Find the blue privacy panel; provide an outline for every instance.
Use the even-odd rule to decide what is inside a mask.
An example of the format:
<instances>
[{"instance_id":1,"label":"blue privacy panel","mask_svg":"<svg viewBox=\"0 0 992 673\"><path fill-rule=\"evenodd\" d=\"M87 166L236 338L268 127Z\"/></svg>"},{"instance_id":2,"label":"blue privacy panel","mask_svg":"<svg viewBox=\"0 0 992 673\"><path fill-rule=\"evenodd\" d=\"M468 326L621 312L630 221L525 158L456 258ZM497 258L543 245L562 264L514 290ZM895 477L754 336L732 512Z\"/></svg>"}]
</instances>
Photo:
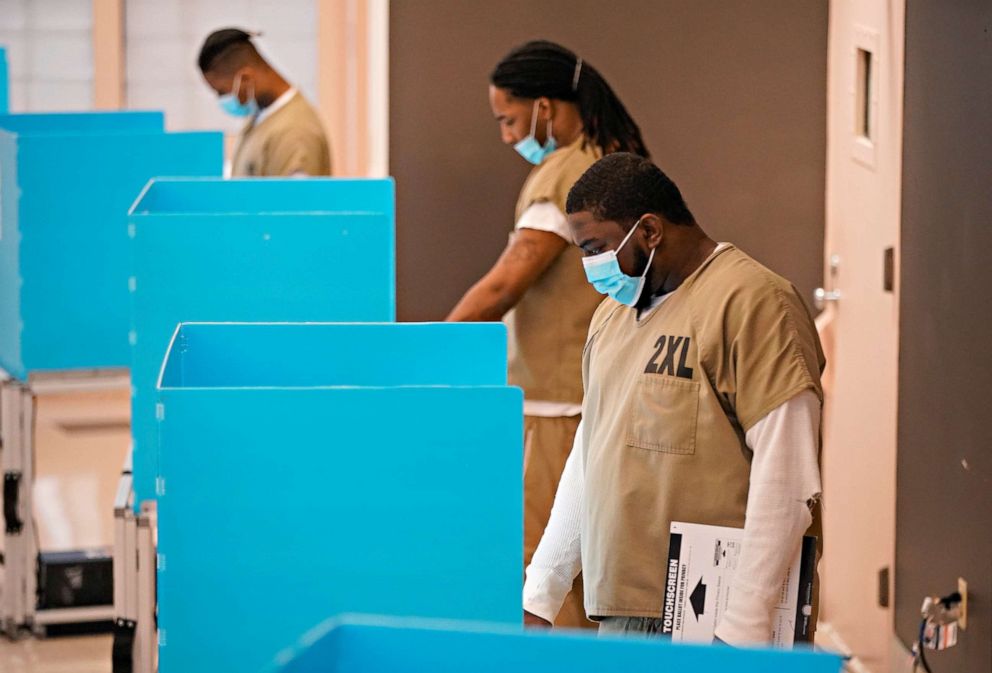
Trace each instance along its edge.
<instances>
[{"instance_id":1,"label":"blue privacy panel","mask_svg":"<svg viewBox=\"0 0 992 673\"><path fill-rule=\"evenodd\" d=\"M161 492L158 503L158 550L162 557L158 582L161 673L258 671L314 624L332 614L353 611L514 623L520 620L522 537L522 392L505 384L505 331L501 325L395 325L184 326L174 339L163 372L159 409ZM222 363L211 356L224 352Z\"/></svg>"},{"instance_id":2,"label":"blue privacy panel","mask_svg":"<svg viewBox=\"0 0 992 673\"><path fill-rule=\"evenodd\" d=\"M346 179L324 178L303 179L249 178L229 180L180 180L160 179L149 185L133 208L134 214L142 215L161 214L198 214L215 216L258 213L273 214L336 214L349 213L381 215L394 218L394 189L392 179Z\"/></svg>"},{"instance_id":3,"label":"blue privacy panel","mask_svg":"<svg viewBox=\"0 0 992 673\"><path fill-rule=\"evenodd\" d=\"M118 134L149 133L164 132L164 113L157 111L111 111L98 113L90 112L20 113L0 116L0 129L20 135L33 135ZM132 200L137 193L149 178L146 178L130 196ZM92 157L78 157L79 162L84 162ZM212 157L218 161L223 160Z\"/></svg>"},{"instance_id":4,"label":"blue privacy panel","mask_svg":"<svg viewBox=\"0 0 992 673\"><path fill-rule=\"evenodd\" d=\"M0 115L0 367L22 380L30 371L129 366L130 253L127 223L128 207L150 177L161 174L190 175L220 174L222 166L222 136L214 133L163 133L161 113L87 113L79 114Z\"/></svg>"},{"instance_id":5,"label":"blue privacy panel","mask_svg":"<svg viewBox=\"0 0 992 673\"><path fill-rule=\"evenodd\" d=\"M394 193L393 180L282 179L204 180L156 180L149 184L131 210L133 280L132 305L132 421L135 503L155 497L156 451L155 386L165 351L178 323L186 321L391 321L395 319Z\"/></svg>"},{"instance_id":6,"label":"blue privacy panel","mask_svg":"<svg viewBox=\"0 0 992 673\"><path fill-rule=\"evenodd\" d=\"M9 107L9 88L8 65L5 48L0 46L0 114L7 114Z\"/></svg>"},{"instance_id":7,"label":"blue privacy panel","mask_svg":"<svg viewBox=\"0 0 992 673\"><path fill-rule=\"evenodd\" d=\"M297 647L283 653L270 670L285 673L435 673L496 673L534 671L545 673L727 673L840 673L843 661L836 655L800 650L795 651L738 649L722 646L687 645L639 638L599 638L589 633L528 630L489 624L449 623L377 617L347 616L342 619L330 621L306 635Z\"/></svg>"},{"instance_id":8,"label":"blue privacy panel","mask_svg":"<svg viewBox=\"0 0 992 673\"><path fill-rule=\"evenodd\" d=\"M431 324L227 323L193 323L182 325L175 334L160 382L163 388L260 387L442 385L507 385L506 328L498 323L452 325L444 323Z\"/></svg>"}]
</instances>

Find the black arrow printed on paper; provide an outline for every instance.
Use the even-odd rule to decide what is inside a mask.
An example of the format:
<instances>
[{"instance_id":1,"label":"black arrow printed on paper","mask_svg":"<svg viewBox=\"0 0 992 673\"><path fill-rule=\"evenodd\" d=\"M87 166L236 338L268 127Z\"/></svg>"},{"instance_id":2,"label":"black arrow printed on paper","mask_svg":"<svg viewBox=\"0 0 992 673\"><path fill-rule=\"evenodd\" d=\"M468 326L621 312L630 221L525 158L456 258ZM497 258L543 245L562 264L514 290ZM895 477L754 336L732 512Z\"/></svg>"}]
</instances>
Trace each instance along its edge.
<instances>
[{"instance_id":1,"label":"black arrow printed on paper","mask_svg":"<svg viewBox=\"0 0 992 673\"><path fill-rule=\"evenodd\" d=\"M702 581L701 577L690 595L689 600L696 618L698 622L700 616L704 614L706 591L706 586Z\"/></svg>"}]
</instances>

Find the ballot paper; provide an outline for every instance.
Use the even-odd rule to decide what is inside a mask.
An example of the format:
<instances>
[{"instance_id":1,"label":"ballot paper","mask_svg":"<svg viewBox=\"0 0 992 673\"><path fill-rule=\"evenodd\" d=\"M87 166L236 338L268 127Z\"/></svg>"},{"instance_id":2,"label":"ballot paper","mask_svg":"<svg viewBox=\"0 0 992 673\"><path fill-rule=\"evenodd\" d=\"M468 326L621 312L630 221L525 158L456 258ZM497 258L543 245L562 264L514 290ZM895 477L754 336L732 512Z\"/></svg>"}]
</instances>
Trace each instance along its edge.
<instances>
[{"instance_id":1,"label":"ballot paper","mask_svg":"<svg viewBox=\"0 0 992 673\"><path fill-rule=\"evenodd\" d=\"M740 558L743 529L676 522L672 522L663 617L663 634L678 642L712 642L714 631L728 605L734 576ZM809 640L813 585L816 554L816 538L807 536L783 580L779 602L774 611L772 621L772 646L789 649L796 642Z\"/></svg>"}]
</instances>

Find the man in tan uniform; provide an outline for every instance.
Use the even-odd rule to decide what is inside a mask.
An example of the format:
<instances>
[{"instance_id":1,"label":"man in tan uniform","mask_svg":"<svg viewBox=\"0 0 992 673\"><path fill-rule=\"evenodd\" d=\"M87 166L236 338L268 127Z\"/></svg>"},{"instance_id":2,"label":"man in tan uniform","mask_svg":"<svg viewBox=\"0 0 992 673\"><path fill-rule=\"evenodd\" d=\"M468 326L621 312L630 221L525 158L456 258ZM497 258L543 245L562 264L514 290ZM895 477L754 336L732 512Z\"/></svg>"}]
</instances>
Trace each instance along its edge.
<instances>
[{"instance_id":1,"label":"man in tan uniform","mask_svg":"<svg viewBox=\"0 0 992 673\"><path fill-rule=\"evenodd\" d=\"M205 80L218 93L222 109L233 116L246 117L248 121L240 136L232 161L232 176L330 176L330 153L323 127L316 112L296 88L290 85L259 53L252 41L252 35L239 29L228 28L216 31L205 40L197 62Z\"/></svg>"},{"instance_id":2,"label":"man in tan uniform","mask_svg":"<svg viewBox=\"0 0 992 673\"><path fill-rule=\"evenodd\" d=\"M564 211L568 189L602 154L584 134L577 111L558 104L556 133L566 141L530 172L516 203L515 224L508 246L494 268L468 292L447 318L452 321L504 320L508 330L508 381L524 390L525 401L524 510L524 564L528 563L538 544L548 518L558 482L578 426L582 400L581 354L590 319L601 299L583 278L580 250L571 245ZM576 580L576 591L570 595L556 621L559 626L588 626L582 607L581 580ZM495 109L503 110L503 102L496 93ZM529 120L521 115L523 128L529 127Z\"/></svg>"},{"instance_id":3,"label":"man in tan uniform","mask_svg":"<svg viewBox=\"0 0 992 673\"><path fill-rule=\"evenodd\" d=\"M742 551L727 609L716 629L716 638L735 645L769 643L773 612L786 571L799 550L804 532L817 533L820 486L818 463L823 356L812 319L794 287L731 245L714 243L697 224L674 183L647 159L619 152L599 160L572 188L566 206L575 241L584 252L587 277L607 297L594 315L583 355L584 400L581 426L563 474L549 524L528 570L523 603L530 622L553 619L569 580L581 568L585 581L585 610L605 633L662 634L670 524L674 521L744 528Z\"/></svg>"}]
</instances>

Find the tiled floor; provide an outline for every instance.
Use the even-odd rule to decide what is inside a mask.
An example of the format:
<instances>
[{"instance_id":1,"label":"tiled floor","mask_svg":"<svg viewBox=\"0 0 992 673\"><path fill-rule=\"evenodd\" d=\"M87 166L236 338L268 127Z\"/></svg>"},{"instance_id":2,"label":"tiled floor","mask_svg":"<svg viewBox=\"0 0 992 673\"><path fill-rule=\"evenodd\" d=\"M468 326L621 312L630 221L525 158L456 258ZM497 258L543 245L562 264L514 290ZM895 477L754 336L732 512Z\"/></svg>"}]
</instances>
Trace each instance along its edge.
<instances>
[{"instance_id":1,"label":"tiled floor","mask_svg":"<svg viewBox=\"0 0 992 673\"><path fill-rule=\"evenodd\" d=\"M0 637L0 673L110 673L112 669L111 662L112 637L107 635L76 637L54 637L42 639L28 638L14 642Z\"/></svg>"}]
</instances>

